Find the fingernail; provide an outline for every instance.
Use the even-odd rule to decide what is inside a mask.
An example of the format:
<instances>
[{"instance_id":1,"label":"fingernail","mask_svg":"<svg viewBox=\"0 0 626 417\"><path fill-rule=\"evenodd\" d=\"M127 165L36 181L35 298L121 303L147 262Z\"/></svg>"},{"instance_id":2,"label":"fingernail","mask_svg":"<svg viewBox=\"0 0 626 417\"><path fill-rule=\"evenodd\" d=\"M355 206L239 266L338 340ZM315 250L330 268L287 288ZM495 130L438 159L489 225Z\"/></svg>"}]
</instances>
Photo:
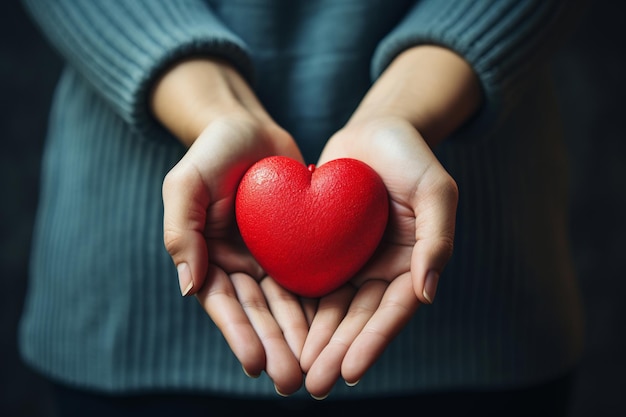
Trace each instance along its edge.
<instances>
[{"instance_id":1,"label":"fingernail","mask_svg":"<svg viewBox=\"0 0 626 417\"><path fill-rule=\"evenodd\" d=\"M311 395L312 398L319 401L323 400L327 398L329 394L327 392L327 394L320 396L316 396L312 394Z\"/></svg>"},{"instance_id":2,"label":"fingernail","mask_svg":"<svg viewBox=\"0 0 626 417\"><path fill-rule=\"evenodd\" d=\"M277 394L283 397L288 397L288 395L284 394L280 391L276 385L274 385L275 390Z\"/></svg>"},{"instance_id":3,"label":"fingernail","mask_svg":"<svg viewBox=\"0 0 626 417\"><path fill-rule=\"evenodd\" d=\"M243 366L242 364L242 369L245 375L251 378L255 379L259 377L261 375L256 375L250 374Z\"/></svg>"},{"instance_id":4,"label":"fingernail","mask_svg":"<svg viewBox=\"0 0 626 417\"><path fill-rule=\"evenodd\" d=\"M428 301L429 304L432 304L437 290L438 283L439 277L439 273L434 270L430 270L426 275L423 293L424 298Z\"/></svg>"},{"instance_id":5,"label":"fingernail","mask_svg":"<svg viewBox=\"0 0 626 417\"><path fill-rule=\"evenodd\" d=\"M360 381L361 380L357 380L353 382L351 382L345 381L345 384L350 387L353 387L357 385Z\"/></svg>"},{"instance_id":6,"label":"fingernail","mask_svg":"<svg viewBox=\"0 0 626 417\"><path fill-rule=\"evenodd\" d=\"M193 283L190 270L187 263L180 263L177 267L180 288L182 296L186 296L190 292L193 287Z\"/></svg>"}]
</instances>

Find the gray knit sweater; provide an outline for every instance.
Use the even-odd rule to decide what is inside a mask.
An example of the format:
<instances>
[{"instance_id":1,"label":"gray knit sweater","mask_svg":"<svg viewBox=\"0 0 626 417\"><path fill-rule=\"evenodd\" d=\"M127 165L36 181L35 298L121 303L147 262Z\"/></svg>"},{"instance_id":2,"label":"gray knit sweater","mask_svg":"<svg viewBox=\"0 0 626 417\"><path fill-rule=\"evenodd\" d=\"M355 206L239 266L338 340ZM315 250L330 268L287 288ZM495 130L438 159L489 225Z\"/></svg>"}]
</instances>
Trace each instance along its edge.
<instances>
[{"instance_id":1,"label":"gray knit sweater","mask_svg":"<svg viewBox=\"0 0 626 417\"><path fill-rule=\"evenodd\" d=\"M246 377L217 328L195 300L180 297L174 266L163 246L161 184L166 173L183 156L184 148L152 119L147 104L149 91L159 73L176 59L192 54L218 55L231 61L247 78L272 116L295 137L309 162L314 163L327 138L345 122L369 86L396 55L408 47L423 43L436 43L454 49L474 67L485 93L485 104L476 117L435 151L460 187L455 253L441 278L436 303L422 308L355 388L338 383L331 398L410 393L436 389L516 386L556 376L574 367L582 351L582 321L576 277L572 269L567 238L567 166L550 86L541 68L562 23L558 2L542 0L300 1L204 0L31 0L24 3L48 39L67 62L54 99L43 165L40 203L34 239L28 297L20 327L20 349L25 360L44 375L66 384L110 392L131 392L151 390L189 390L248 396L275 396L273 384L264 376L257 380Z\"/></svg>"}]
</instances>

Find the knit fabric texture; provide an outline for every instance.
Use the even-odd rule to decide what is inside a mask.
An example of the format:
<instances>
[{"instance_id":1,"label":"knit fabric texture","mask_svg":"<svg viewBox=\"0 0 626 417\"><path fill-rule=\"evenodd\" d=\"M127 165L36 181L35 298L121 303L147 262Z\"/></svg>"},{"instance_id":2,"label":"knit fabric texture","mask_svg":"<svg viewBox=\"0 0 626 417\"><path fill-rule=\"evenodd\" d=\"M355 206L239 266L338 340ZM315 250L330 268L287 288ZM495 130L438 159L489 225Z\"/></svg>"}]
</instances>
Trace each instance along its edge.
<instances>
[{"instance_id":1,"label":"knit fabric texture","mask_svg":"<svg viewBox=\"0 0 626 417\"><path fill-rule=\"evenodd\" d=\"M398 53L418 44L438 44L452 49L472 65L484 90L485 103L477 116L435 151L460 188L454 255L442 275L435 304L422 307L355 388L338 382L330 398L399 394L445 389L472 389L525 385L565 373L578 361L582 348L581 306L567 240L567 164L550 84L543 69L546 41L559 27L560 3L546 0L449 0L395 1L113 0L106 1L28 0L25 7L66 63L53 103L43 163L40 203L34 239L28 296L20 328L20 349L26 363L51 378L73 386L120 394L156 390L207 392L236 396L277 396L269 378L249 379L217 329L196 300L180 297L176 270L163 245L161 184L165 175L184 153L184 148L152 118L148 105L150 89L160 74L178 59L192 55L219 56L232 62L242 72L274 119L296 138L308 162L314 164L326 140L345 123L367 90Z\"/></svg>"}]
</instances>

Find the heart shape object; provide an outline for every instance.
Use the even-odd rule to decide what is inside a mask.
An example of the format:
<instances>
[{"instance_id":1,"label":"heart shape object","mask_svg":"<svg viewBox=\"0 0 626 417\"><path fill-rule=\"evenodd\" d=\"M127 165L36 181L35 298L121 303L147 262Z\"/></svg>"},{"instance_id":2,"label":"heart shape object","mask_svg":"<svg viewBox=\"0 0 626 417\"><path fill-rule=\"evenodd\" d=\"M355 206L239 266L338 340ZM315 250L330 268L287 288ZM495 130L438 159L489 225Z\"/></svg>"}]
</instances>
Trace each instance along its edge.
<instances>
[{"instance_id":1,"label":"heart shape object","mask_svg":"<svg viewBox=\"0 0 626 417\"><path fill-rule=\"evenodd\" d=\"M355 159L345 158L330 161L316 168L314 164L307 166L288 157L274 156L260 160L247 171L239 185L235 203L236 218L243 240L254 257L269 275L285 288L303 297L320 297L333 291L348 281L359 271L372 255L379 243L387 224L389 205L387 190L378 174L366 164Z\"/></svg>"}]
</instances>

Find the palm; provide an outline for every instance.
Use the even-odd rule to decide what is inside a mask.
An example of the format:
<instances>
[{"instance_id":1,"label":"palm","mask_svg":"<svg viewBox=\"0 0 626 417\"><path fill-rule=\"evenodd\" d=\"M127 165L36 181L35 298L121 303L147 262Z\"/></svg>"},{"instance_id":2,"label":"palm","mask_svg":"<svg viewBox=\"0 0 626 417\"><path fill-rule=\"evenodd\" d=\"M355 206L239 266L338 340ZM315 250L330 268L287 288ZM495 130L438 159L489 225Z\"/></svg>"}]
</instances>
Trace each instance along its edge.
<instances>
[{"instance_id":1,"label":"palm","mask_svg":"<svg viewBox=\"0 0 626 417\"><path fill-rule=\"evenodd\" d=\"M352 157L366 162L379 173L388 190L391 202L389 223L379 249L359 274L351 280L351 285L321 299L302 354L301 365L307 373L307 389L314 395L326 394L340 375L349 382L357 381L382 352L424 300L424 278L430 269L441 271L451 252L456 204L456 189L454 183L440 165L417 131L398 119L370 121L365 125L348 127L336 134L329 142L322 155L320 163L340 157Z\"/></svg>"},{"instance_id":2,"label":"palm","mask_svg":"<svg viewBox=\"0 0 626 417\"><path fill-rule=\"evenodd\" d=\"M300 388L302 378L298 360L308 327L305 315L297 299L282 289L269 277L265 277L262 269L246 249L237 231L234 216L234 204L238 183L248 167L258 160L268 155L281 154L299 158L299 151L289 136L275 128L269 130L249 120L224 120L210 125L194 143L187 153L166 177L163 188L165 244L178 266L181 259L188 265L193 281L193 293L219 328L246 372L255 376L265 370L281 392L290 393Z\"/></svg>"}]
</instances>

